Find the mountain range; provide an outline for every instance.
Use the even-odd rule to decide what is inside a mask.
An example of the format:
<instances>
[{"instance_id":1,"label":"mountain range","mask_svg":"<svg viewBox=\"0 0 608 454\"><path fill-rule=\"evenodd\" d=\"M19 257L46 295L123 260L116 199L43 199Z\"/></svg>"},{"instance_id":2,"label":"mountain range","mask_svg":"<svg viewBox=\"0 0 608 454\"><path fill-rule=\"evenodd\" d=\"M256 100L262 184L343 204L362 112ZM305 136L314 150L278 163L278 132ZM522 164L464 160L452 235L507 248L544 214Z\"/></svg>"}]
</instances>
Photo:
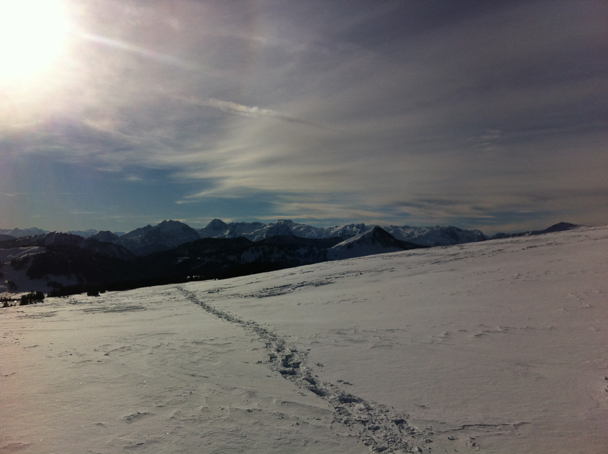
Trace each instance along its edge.
<instances>
[{"instance_id":1,"label":"mountain range","mask_svg":"<svg viewBox=\"0 0 608 454\"><path fill-rule=\"evenodd\" d=\"M421 227L395 226L381 227L376 225L354 224L322 228L281 220L275 223L227 223L215 218L206 227L196 230L179 221L167 220L155 226L149 225L121 235L107 231L86 231L88 238L70 233L50 232L40 234L39 229L11 230L13 234L32 233L36 234L14 238L8 234L0 242L0 264L5 263L0 272L0 290L37 291L59 290L73 285L73 292L89 286L104 288L126 288L193 279L214 279L274 270L328 261L434 246L444 246L493 239L476 230L463 230L456 227ZM520 233L513 236L542 234L578 227L573 224L561 223L544 230Z\"/></svg>"},{"instance_id":2,"label":"mountain range","mask_svg":"<svg viewBox=\"0 0 608 454\"><path fill-rule=\"evenodd\" d=\"M376 227L380 227L397 239L425 246L443 246L492 239L478 230L464 230L452 226L444 227L440 226L426 227L368 225L361 223L330 227L316 227L287 220L280 220L276 223L246 222L234 222L226 223L219 219L214 219L205 228L195 229L182 222L167 219L156 226L148 225L126 233L94 230L78 231L69 231L65 233L121 245L133 253L140 256L173 248L181 244L203 238L236 238L243 237L255 242L274 236L291 236L314 239L340 237L346 239L369 231ZM0 241L16 238L40 235L48 232L35 228L28 229L0 229Z\"/></svg>"}]
</instances>

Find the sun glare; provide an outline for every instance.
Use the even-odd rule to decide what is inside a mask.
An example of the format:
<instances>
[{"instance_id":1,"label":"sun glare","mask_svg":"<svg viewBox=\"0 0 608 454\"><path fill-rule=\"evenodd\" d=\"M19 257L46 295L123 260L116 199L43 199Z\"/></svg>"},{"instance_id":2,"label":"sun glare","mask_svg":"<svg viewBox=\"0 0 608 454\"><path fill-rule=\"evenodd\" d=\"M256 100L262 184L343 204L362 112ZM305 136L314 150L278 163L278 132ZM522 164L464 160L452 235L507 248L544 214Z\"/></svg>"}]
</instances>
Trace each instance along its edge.
<instances>
[{"instance_id":1,"label":"sun glare","mask_svg":"<svg viewBox=\"0 0 608 454\"><path fill-rule=\"evenodd\" d=\"M68 32L68 22L64 4L59 0L0 0L0 81L18 80L32 76L47 68L64 49L66 37Z\"/></svg>"}]
</instances>

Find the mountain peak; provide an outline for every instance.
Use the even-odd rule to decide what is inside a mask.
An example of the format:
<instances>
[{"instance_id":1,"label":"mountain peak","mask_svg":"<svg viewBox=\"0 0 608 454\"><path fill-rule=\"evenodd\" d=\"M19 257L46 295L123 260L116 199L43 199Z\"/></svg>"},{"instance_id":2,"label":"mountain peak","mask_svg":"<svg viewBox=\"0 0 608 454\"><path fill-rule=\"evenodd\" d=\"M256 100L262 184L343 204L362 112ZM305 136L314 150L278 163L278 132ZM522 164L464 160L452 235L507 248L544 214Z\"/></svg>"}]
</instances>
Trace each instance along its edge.
<instances>
[{"instance_id":1,"label":"mountain peak","mask_svg":"<svg viewBox=\"0 0 608 454\"><path fill-rule=\"evenodd\" d=\"M209 222L209 224L204 228L208 229L213 230L222 230L222 231L228 228L228 225L220 219L216 218Z\"/></svg>"},{"instance_id":2,"label":"mountain peak","mask_svg":"<svg viewBox=\"0 0 608 454\"><path fill-rule=\"evenodd\" d=\"M283 225L292 226L296 224L292 221L287 219L280 219L277 221L277 225Z\"/></svg>"},{"instance_id":3,"label":"mountain peak","mask_svg":"<svg viewBox=\"0 0 608 454\"><path fill-rule=\"evenodd\" d=\"M293 236L293 233L289 225L280 221L279 222L267 228L264 234L264 237L268 238L268 237L280 235L278 236Z\"/></svg>"},{"instance_id":4,"label":"mountain peak","mask_svg":"<svg viewBox=\"0 0 608 454\"><path fill-rule=\"evenodd\" d=\"M197 240L200 238L199 234L188 225L179 221L170 220L166 220L153 227L149 226L135 230L119 238L116 242L137 255L146 255L151 253L169 249L176 247L181 244Z\"/></svg>"},{"instance_id":5,"label":"mountain peak","mask_svg":"<svg viewBox=\"0 0 608 454\"><path fill-rule=\"evenodd\" d=\"M580 225L564 222L560 222L558 223L553 225L541 231L541 232L546 233L558 232L563 231L574 229L580 227Z\"/></svg>"},{"instance_id":6,"label":"mountain peak","mask_svg":"<svg viewBox=\"0 0 608 454\"><path fill-rule=\"evenodd\" d=\"M163 221L156 226L156 227L160 228L173 227L181 226L185 226L190 227L186 224L175 220L163 220Z\"/></svg>"},{"instance_id":7,"label":"mountain peak","mask_svg":"<svg viewBox=\"0 0 608 454\"><path fill-rule=\"evenodd\" d=\"M119 236L110 231L100 231L90 237L92 239L94 239L101 242L114 242L118 240Z\"/></svg>"},{"instance_id":8,"label":"mountain peak","mask_svg":"<svg viewBox=\"0 0 608 454\"><path fill-rule=\"evenodd\" d=\"M359 257L363 256L389 252L396 252L415 248L420 246L398 240L385 230L379 226L375 226L332 247L328 252L328 259L335 260Z\"/></svg>"}]
</instances>

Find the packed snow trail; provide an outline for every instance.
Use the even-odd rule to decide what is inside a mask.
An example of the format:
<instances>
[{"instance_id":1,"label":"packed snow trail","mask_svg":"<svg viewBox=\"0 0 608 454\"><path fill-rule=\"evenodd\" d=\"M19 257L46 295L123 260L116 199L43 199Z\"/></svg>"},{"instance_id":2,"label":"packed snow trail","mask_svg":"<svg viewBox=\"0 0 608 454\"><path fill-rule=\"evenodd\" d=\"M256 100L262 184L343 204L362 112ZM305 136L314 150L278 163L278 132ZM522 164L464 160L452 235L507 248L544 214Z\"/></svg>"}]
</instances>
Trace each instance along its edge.
<instances>
[{"instance_id":1,"label":"packed snow trail","mask_svg":"<svg viewBox=\"0 0 608 454\"><path fill-rule=\"evenodd\" d=\"M211 306L200 299L193 293L178 285L177 289L189 300L211 314L228 322L239 325L255 334L263 341L268 352L268 365L271 370L280 373L282 377L295 383L298 387L308 390L327 401L334 410L334 421L343 425L373 452L396 453L431 453L432 436L434 432L430 429L421 430L408 424L409 415L401 413L390 407L378 403L370 402L346 392L337 384L320 381L312 368L307 365L307 353L288 343L283 338L254 322L245 320Z\"/></svg>"}]
</instances>

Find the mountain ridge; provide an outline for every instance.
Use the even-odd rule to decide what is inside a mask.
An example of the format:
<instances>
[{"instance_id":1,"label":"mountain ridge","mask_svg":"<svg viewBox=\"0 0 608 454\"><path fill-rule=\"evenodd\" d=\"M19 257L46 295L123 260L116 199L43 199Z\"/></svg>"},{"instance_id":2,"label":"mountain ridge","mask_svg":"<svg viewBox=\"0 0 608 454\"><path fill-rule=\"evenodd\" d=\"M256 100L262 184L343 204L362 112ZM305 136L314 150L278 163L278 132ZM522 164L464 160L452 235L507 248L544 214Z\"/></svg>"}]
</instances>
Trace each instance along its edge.
<instances>
[{"instance_id":1,"label":"mountain ridge","mask_svg":"<svg viewBox=\"0 0 608 454\"><path fill-rule=\"evenodd\" d=\"M439 226L429 227L394 226L383 226L375 224L354 223L330 227L317 227L296 223L290 220L281 219L276 223L226 223L218 219L214 219L206 227L196 230L202 238L210 237L217 238L232 238L242 236L256 242L268 236L272 236L278 231L288 231L295 236L307 238L353 237L377 227L381 228L399 240L406 241L424 246L442 246L467 242L482 241L490 239L479 230L464 230L453 226L443 227Z\"/></svg>"},{"instance_id":2,"label":"mountain ridge","mask_svg":"<svg viewBox=\"0 0 608 454\"><path fill-rule=\"evenodd\" d=\"M487 236L477 229L467 230L452 226L434 226L420 227L370 224L354 223L329 227L316 227L305 224L301 224L285 219L280 219L275 223L249 222L232 222L228 223L216 218L203 228L195 229L180 221L166 220L154 226L148 225L120 235L109 231L96 231L92 229L79 232L66 232L99 241L121 245L134 254L140 256L171 249L185 243L204 238L232 238L243 237L255 242L277 235L316 239L337 237L348 238L364 233L378 227L392 235L395 239L424 246L443 246L503 238L540 234L577 228L579 225L562 222L553 225L543 230L507 234L503 233ZM27 229L0 229L0 235L9 235L18 238L49 233L36 228Z\"/></svg>"},{"instance_id":3,"label":"mountain ridge","mask_svg":"<svg viewBox=\"0 0 608 454\"><path fill-rule=\"evenodd\" d=\"M19 291L47 291L58 282L78 282L81 290L83 285L113 286L118 289L179 281L196 275L198 279L222 278L287 268L328 261L427 247L399 239L381 227L356 224L321 230L322 235L345 235L314 238L321 235L316 228L283 220L273 224L251 223L227 224L215 219L207 230L228 238L199 238L199 234L184 223L169 220L154 226L147 226L128 233L123 237L118 237L110 232L100 232L90 239L68 233L54 232L0 241L0 259L8 265L3 270L5 281L0 284L0 290L15 287L8 284L16 279L21 283ZM446 242L481 240L476 233L455 228L429 229L422 233L443 234ZM574 224L560 223L541 231L527 232L520 235L549 233L577 228ZM246 234L258 239L254 241L247 238ZM308 234L307 238L293 233ZM111 241L98 241L103 238Z\"/></svg>"}]
</instances>

